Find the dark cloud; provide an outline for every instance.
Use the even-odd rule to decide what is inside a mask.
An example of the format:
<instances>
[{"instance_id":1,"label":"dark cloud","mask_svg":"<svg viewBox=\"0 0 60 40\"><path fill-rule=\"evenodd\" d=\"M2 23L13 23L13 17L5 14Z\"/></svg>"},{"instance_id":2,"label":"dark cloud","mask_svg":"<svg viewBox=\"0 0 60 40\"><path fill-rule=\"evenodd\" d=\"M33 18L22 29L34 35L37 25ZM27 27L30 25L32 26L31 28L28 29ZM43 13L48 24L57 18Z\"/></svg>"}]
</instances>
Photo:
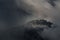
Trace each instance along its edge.
<instances>
[{"instance_id":1,"label":"dark cloud","mask_svg":"<svg viewBox=\"0 0 60 40\"><path fill-rule=\"evenodd\" d=\"M24 12L26 11L22 9L17 7L16 2L15 4L15 0L0 0L0 38L1 36L0 40L22 40L23 38L23 34L22 36L24 29L22 26L19 25L23 23L26 17L32 15L26 12ZM18 26L19 26L19 27L18 28ZM20 28L21 28L21 29L20 30Z\"/></svg>"},{"instance_id":2,"label":"dark cloud","mask_svg":"<svg viewBox=\"0 0 60 40\"><path fill-rule=\"evenodd\" d=\"M17 6L14 0L5 0L7 1L3 0L0 0L0 19L1 21L5 21L8 26L17 25L18 20L20 19L20 20L27 16L27 15L31 15L29 13L25 12L25 10L18 8L17 7Z\"/></svg>"},{"instance_id":3,"label":"dark cloud","mask_svg":"<svg viewBox=\"0 0 60 40\"><path fill-rule=\"evenodd\" d=\"M60 7L59 6L60 2L55 0L48 0L48 2L44 0L25 0L27 1L21 0L0 0L0 38L1 36L0 40L26 40L24 39L24 35L25 35L27 40L28 38L29 37L30 39L30 35L32 37L31 40L32 38L35 39L35 36L37 40L38 39L41 40L39 39L44 40L42 39L49 40L59 40L60 38L59 39L60 35L59 37L60 33L60 30L59 32L60 28L59 26L60 24L60 17L59 19L60 15L60 10L59 12L60 8L59 10ZM55 29L54 27L52 31L52 29L45 29L46 30L41 33L43 34L39 34L42 29L43 30L42 28L40 31L39 28L34 29L32 28L32 30L30 29L32 26L27 22L33 21L31 20L41 19L39 18L44 19L46 19L47 23L46 21L47 24L46 25L48 24L48 26L52 24L50 24L51 20L53 24L52 26L55 26L55 22L57 26ZM27 30L27 32L26 32L26 28L30 30ZM36 26L35 24L34 28ZM41 26L42 25L38 26L41 27ZM45 27L43 24L42 27L44 26ZM44 21L43 23L45 24ZM23 33L25 32L26 34ZM27 27L26 25L27 23ZM38 30L39 32L37 32ZM31 34L32 33L34 34ZM36 33L36 36L35 35ZM28 34L28 37L27 36Z\"/></svg>"},{"instance_id":4,"label":"dark cloud","mask_svg":"<svg viewBox=\"0 0 60 40\"><path fill-rule=\"evenodd\" d=\"M48 0L48 2L54 7L57 5L53 2L57 0Z\"/></svg>"}]
</instances>

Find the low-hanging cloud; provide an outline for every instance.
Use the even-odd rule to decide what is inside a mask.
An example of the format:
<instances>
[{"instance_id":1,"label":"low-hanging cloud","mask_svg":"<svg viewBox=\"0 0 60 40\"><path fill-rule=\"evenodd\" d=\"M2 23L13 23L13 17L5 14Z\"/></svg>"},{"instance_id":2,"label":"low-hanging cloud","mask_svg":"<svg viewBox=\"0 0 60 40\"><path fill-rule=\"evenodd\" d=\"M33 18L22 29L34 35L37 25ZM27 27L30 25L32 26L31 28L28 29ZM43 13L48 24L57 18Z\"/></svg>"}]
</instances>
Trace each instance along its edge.
<instances>
[{"instance_id":1,"label":"low-hanging cloud","mask_svg":"<svg viewBox=\"0 0 60 40\"><path fill-rule=\"evenodd\" d=\"M24 27L21 26L20 25L26 24L28 22L32 20L36 20L36 19L45 19L45 20L49 21L57 25L57 27L51 31L50 30L45 31L42 33L42 36L48 38L49 37L51 40L60 40L60 36L59 35L60 35L60 0L13 0L14 1L10 0L9 1L7 0L5 1L3 0L3 1L2 0L0 4L1 5L1 11L0 12L1 12L1 15L0 16L2 17L0 19L1 19L0 24L2 30L1 30L1 33L2 34L1 37L2 37L1 40L5 40L5 39L8 40L7 38L11 38L9 40L17 40L18 39L19 40L19 38L17 37L17 33L18 35L21 35L22 33L20 29L22 29L22 31L24 31ZM14 27L18 27L18 28L14 28ZM14 36L16 36L16 39L15 38ZM12 26L14 26L13 28ZM5 30L3 30L5 28ZM4 39L2 39L3 37ZM18 33L21 33L21 34ZM3 14L5 14L3 15ZM2 26L1 25L2 24ZM2 26L4 26L2 27ZM6 27L6 26L8 26ZM8 28L6 29L6 28ZM11 29L13 29L11 30ZM7 30L9 30L7 31ZM12 31L14 31L12 32ZM18 26L19 26L19 27ZM22 27L22 28L21 27ZM17 30L17 31L16 31ZM20 30L20 31L19 30ZM10 36L11 35L11 36ZM13 37L12 36L13 36ZM21 36L20 36L21 37ZM52 39L53 38L53 39Z\"/></svg>"},{"instance_id":2,"label":"low-hanging cloud","mask_svg":"<svg viewBox=\"0 0 60 40\"><path fill-rule=\"evenodd\" d=\"M60 1L58 0L15 0L18 2L16 2L18 7L23 9L24 10L28 13L32 14L32 16L28 16L27 20L25 21L29 21L28 22L32 20L39 19L45 19L54 23L57 25L57 29L56 27L53 31L47 31L43 33L47 33L44 35L47 36L48 38L48 36L51 37L51 40L59 40L59 36L57 35L60 35L59 33L60 33L60 32L57 32L60 30L59 27L60 29L60 20L59 22L60 18ZM47 35L47 34L48 34L49 35ZM53 38L55 39L52 39Z\"/></svg>"},{"instance_id":3,"label":"low-hanging cloud","mask_svg":"<svg viewBox=\"0 0 60 40\"><path fill-rule=\"evenodd\" d=\"M28 18L27 20L37 19L41 19L40 18L48 20L54 22L52 21L56 22L55 21L57 22L57 19L59 22L59 17L60 13L59 8L60 1L58 0L16 0L17 5L20 9L21 8L27 12L28 13L33 15L29 17ZM53 4L55 5L55 7L52 5ZM52 4L48 3L50 2L52 3ZM58 24L59 24L59 23L58 22ZM49 2L48 2L48 1L49 1Z\"/></svg>"}]
</instances>

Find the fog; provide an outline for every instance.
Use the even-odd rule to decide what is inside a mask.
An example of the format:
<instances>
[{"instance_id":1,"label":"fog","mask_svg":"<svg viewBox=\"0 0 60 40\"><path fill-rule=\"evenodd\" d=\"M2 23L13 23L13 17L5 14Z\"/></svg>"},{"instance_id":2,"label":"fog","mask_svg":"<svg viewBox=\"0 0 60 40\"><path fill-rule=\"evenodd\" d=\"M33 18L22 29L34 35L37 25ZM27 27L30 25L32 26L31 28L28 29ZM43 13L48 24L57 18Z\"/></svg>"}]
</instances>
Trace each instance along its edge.
<instances>
[{"instance_id":1,"label":"fog","mask_svg":"<svg viewBox=\"0 0 60 40\"><path fill-rule=\"evenodd\" d=\"M57 26L56 26L57 27L52 30L51 32L50 30L45 31L42 33L42 35L45 38L45 37L48 37L50 40L60 40L59 36L60 37L60 0L0 0L0 31L1 31L1 36L2 36L2 39L1 40L17 40L18 39L19 40L19 38L16 37L16 39L15 39L15 37L13 38L13 37L11 37L13 35L13 36L15 35L16 36L17 35L17 31L15 31L15 30L18 30L18 32L20 31L21 34L18 33L18 35L20 35L23 34L24 31L26 29L20 25L23 25L29 22L29 21L32 21L32 20L37 20L37 19L44 19L53 23L56 24ZM14 32L16 32L16 34L15 34L12 32L13 34L11 34L11 36L10 36L10 33L11 33L10 31L12 31L14 29ZM21 28L19 29L19 28ZM22 29L20 30L20 29ZM22 32L21 31L22 30ZM9 30L8 29L9 29ZM12 29L12 30L11 30ZM8 31L7 31L8 30ZM10 31L9 30L10 30ZM20 37L20 36L19 36ZM12 38L12 39L11 38Z\"/></svg>"}]
</instances>

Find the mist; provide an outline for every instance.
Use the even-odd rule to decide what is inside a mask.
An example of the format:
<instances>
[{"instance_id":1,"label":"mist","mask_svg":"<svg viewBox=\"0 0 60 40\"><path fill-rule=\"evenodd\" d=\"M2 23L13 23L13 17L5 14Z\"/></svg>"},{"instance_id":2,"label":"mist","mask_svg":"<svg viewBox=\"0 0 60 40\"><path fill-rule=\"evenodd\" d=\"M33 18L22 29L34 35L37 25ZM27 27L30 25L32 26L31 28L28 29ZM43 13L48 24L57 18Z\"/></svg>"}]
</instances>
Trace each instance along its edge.
<instances>
[{"instance_id":1,"label":"mist","mask_svg":"<svg viewBox=\"0 0 60 40\"><path fill-rule=\"evenodd\" d=\"M45 37L50 39L51 40L60 40L60 0L0 0L0 29L1 35L0 33L1 37L1 40L17 40L18 39L19 40L21 38L22 38L21 40L23 40L23 33L24 35L25 27L23 27L23 25L33 20L44 19L51 22L56 25L57 25L56 28L54 28L51 32L50 30L44 31L43 32L42 34L41 34L44 39ZM19 36L17 38L17 35L21 35ZM17 30L17 31L16 32L16 30ZM21 31L22 31L22 32L21 33ZM11 36L10 37L10 35L11 35ZM13 37L12 38L12 36L13 36ZM15 38L16 38L17 39L15 39ZM21 36L22 36L22 37L21 37ZM20 37L20 38L19 38L19 37Z\"/></svg>"},{"instance_id":2,"label":"mist","mask_svg":"<svg viewBox=\"0 0 60 40\"><path fill-rule=\"evenodd\" d=\"M21 8L27 12L27 13L32 14L32 15L27 18L26 22L28 22L32 20L40 19L44 19L48 21L52 22L57 25L55 29L51 31L50 30L46 31L43 32L43 36L46 35L44 36L51 39L49 40L60 40L59 38L60 32L58 32L60 29L59 30L60 26L60 20L59 22L60 18L60 10L59 12L60 8L59 4L60 6L60 1L58 0L17 0L17 2L16 2L19 8L21 7ZM21 6L21 4L22 4L22 5Z\"/></svg>"}]
</instances>

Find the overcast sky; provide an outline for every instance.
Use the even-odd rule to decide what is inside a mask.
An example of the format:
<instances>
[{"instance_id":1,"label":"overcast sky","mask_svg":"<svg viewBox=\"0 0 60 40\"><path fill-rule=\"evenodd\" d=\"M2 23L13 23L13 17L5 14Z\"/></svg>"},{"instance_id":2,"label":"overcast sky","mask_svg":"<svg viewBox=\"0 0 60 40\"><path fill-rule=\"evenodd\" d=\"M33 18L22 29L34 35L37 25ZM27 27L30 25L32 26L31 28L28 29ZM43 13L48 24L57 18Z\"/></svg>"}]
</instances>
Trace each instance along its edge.
<instances>
[{"instance_id":1,"label":"overcast sky","mask_svg":"<svg viewBox=\"0 0 60 40\"><path fill-rule=\"evenodd\" d=\"M59 26L56 27L58 28L56 28L52 31L48 31L46 32L48 35L45 34L45 36L50 36L50 33L52 37L56 38L56 40L59 40L60 38L59 39L60 35L59 37L60 33L60 0L0 0L0 29L3 29L8 28L14 26L19 26L28 22L32 20L39 19L45 19L54 23ZM47 33L47 32L48 32L49 33Z\"/></svg>"}]
</instances>

